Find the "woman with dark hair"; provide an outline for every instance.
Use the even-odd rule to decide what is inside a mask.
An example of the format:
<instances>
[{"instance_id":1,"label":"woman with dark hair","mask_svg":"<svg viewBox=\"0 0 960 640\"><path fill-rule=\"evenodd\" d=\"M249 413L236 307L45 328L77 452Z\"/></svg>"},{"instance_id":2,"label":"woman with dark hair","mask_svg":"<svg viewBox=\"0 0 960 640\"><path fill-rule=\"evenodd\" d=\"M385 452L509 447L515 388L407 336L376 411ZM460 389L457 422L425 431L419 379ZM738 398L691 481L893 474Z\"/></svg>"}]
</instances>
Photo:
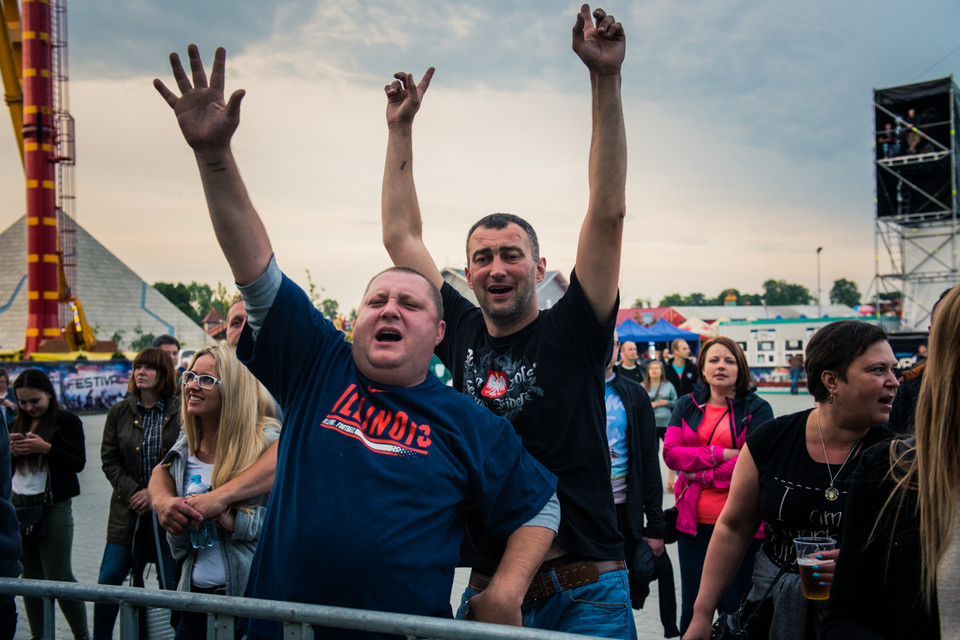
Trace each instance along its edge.
<instances>
[{"instance_id":1,"label":"woman with dark hair","mask_svg":"<svg viewBox=\"0 0 960 640\"><path fill-rule=\"evenodd\" d=\"M725 336L708 340L700 351L697 365L701 388L680 398L670 420L664 441L663 458L668 467L678 472L675 488L677 508L678 551L681 579L681 634L690 623L707 549L720 513L726 502L734 467L749 430L773 418L772 408L751 389L751 375L744 354L737 343ZM721 612L735 612L742 597L749 587L753 556L744 561L732 584L722 592ZM749 537L758 536L759 522Z\"/></svg>"},{"instance_id":2,"label":"woman with dark hair","mask_svg":"<svg viewBox=\"0 0 960 640\"><path fill-rule=\"evenodd\" d=\"M21 559L23 578L76 582L71 569L71 554L74 526L70 499L81 493L77 475L85 466L85 443L81 420L74 414L60 409L52 383L45 373L36 369L26 369L15 379L13 386L19 410L10 427L13 502L16 507L43 504L43 521L32 534L23 536L23 551ZM60 600L59 605L76 639L88 637L85 605L82 601ZM43 600L35 597L23 597L32 638L43 637Z\"/></svg>"},{"instance_id":3,"label":"woman with dark hair","mask_svg":"<svg viewBox=\"0 0 960 640\"><path fill-rule=\"evenodd\" d=\"M829 639L931 639L960 637L960 599L958 595L960 556L960 440L957 418L960 413L960 287L955 287L934 306L928 357L917 405L914 438L878 444L864 453L851 483L850 502L844 521L844 546L838 558L836 575L825 619L825 637Z\"/></svg>"},{"instance_id":4,"label":"woman with dark hair","mask_svg":"<svg viewBox=\"0 0 960 640\"><path fill-rule=\"evenodd\" d=\"M138 353L133 362L127 397L111 407L105 422L101 448L102 470L113 487L107 529L107 538L100 567L98 584L121 585L133 568L135 585L143 586L142 571L147 561L157 561L159 586L166 589L175 589L175 564L164 535L156 530L146 486L153 468L160 462L176 441L180 430L180 403L175 385L173 361L165 351L156 347L148 347ZM94 640L111 639L119 605L110 603L95 603L94 608Z\"/></svg>"},{"instance_id":5,"label":"woman with dark hair","mask_svg":"<svg viewBox=\"0 0 960 640\"><path fill-rule=\"evenodd\" d=\"M822 327L808 342L805 360L808 388L819 406L773 420L750 433L737 461L729 496L710 542L692 621L686 638L710 639L714 612L734 575L760 522L764 523L763 551L756 558L752 592L747 600L758 601L767 593L773 607L769 635L774 640L820 638L824 601L806 600L802 594L793 539L800 537L831 537L842 546L841 529L848 500L849 480L860 452L889 435L885 425L899 384L893 371L897 361L881 326L861 321L838 321ZM838 550L821 552L813 574L827 589L831 584Z\"/></svg>"}]
</instances>

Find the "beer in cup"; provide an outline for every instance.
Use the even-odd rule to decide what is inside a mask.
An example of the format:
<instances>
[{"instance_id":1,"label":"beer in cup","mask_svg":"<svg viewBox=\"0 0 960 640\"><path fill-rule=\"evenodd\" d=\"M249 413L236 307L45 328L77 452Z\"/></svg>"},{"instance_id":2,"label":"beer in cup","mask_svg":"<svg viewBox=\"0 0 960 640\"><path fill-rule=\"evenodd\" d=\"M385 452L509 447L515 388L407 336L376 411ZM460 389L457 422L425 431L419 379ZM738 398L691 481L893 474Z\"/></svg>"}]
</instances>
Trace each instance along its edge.
<instances>
[{"instance_id":1,"label":"beer in cup","mask_svg":"<svg viewBox=\"0 0 960 640\"><path fill-rule=\"evenodd\" d=\"M821 586L821 578L812 576L815 572L814 567L834 562L834 559L817 559L816 556L821 552L835 549L837 543L833 538L819 537L802 537L794 539L797 555L802 592L805 598L812 600L828 600L830 593L830 586Z\"/></svg>"}]
</instances>

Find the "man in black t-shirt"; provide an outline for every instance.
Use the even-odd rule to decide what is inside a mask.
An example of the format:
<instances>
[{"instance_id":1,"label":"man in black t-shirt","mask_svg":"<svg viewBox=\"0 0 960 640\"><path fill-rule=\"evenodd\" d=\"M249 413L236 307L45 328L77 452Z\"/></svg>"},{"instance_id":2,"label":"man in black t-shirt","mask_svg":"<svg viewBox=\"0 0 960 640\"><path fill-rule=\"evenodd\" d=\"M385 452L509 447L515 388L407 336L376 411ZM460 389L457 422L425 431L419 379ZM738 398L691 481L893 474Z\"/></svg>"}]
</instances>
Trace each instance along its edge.
<instances>
[{"instance_id":1,"label":"man in black t-shirt","mask_svg":"<svg viewBox=\"0 0 960 640\"><path fill-rule=\"evenodd\" d=\"M691 393L695 390L699 374L696 364L690 360L691 351L686 341L682 339L676 339L671 344L670 349L672 356L672 361L666 363L664 370L664 376L675 388L679 397Z\"/></svg>"},{"instance_id":2,"label":"man in black t-shirt","mask_svg":"<svg viewBox=\"0 0 960 640\"><path fill-rule=\"evenodd\" d=\"M616 366L617 373L642 385L646 374L646 368L645 364L638 356L637 345L631 341L621 342L620 351L621 360Z\"/></svg>"},{"instance_id":3,"label":"man in black t-shirt","mask_svg":"<svg viewBox=\"0 0 960 640\"><path fill-rule=\"evenodd\" d=\"M612 339L618 304L618 281L625 203L626 147L620 88L625 42L622 26L599 8L592 15L585 4L574 25L573 48L590 70L593 99L593 136L589 161L590 201L580 233L576 261L569 289L551 309L539 312L536 284L544 279L546 262L540 255L535 232L525 220L509 214L493 214L476 223L468 232L466 278L479 303L479 309L446 284L423 241L421 218L412 173L412 122L432 76L431 68L417 86L410 74L396 73L396 81L387 87L388 144L382 198L384 244L395 264L416 269L442 288L447 333L436 352L453 375L454 386L513 423L526 448L557 476L562 523L556 540L528 594L518 594L525 626L619 638L636 637L626 584L622 536L618 533L610 483L604 407L604 356ZM473 526L467 530L474 548L465 549L464 562L474 568L465 600L482 591L504 548ZM584 604L581 599L601 600L607 607Z\"/></svg>"}]
</instances>

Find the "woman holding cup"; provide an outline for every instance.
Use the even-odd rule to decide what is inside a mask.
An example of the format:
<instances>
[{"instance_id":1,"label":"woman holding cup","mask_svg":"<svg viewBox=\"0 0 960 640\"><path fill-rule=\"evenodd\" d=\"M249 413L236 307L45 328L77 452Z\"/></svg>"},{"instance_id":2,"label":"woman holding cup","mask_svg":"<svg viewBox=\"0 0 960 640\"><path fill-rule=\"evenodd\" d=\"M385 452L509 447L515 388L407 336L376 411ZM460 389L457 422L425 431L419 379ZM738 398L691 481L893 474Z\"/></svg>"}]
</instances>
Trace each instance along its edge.
<instances>
[{"instance_id":1,"label":"woman holding cup","mask_svg":"<svg viewBox=\"0 0 960 640\"><path fill-rule=\"evenodd\" d=\"M829 639L867 638L896 640L918 638L933 640L960 637L960 610L956 596L960 566L960 526L957 519L960 502L960 432L957 428L957 417L960 412L960 285L945 292L933 307L929 354L916 409L915 438L879 444L863 454L851 484L851 507L844 528L845 547L838 558L837 579L826 614L825 637Z\"/></svg>"},{"instance_id":2,"label":"woman holding cup","mask_svg":"<svg viewBox=\"0 0 960 640\"><path fill-rule=\"evenodd\" d=\"M747 600L755 602L769 597L773 606L770 639L814 638L819 627L824 603L804 598L801 590L794 539L804 537L832 538L840 543L849 480L861 451L891 435L882 425L886 424L898 384L893 369L897 362L882 327L862 321L838 321L821 328L808 342L805 361L808 388L819 406L774 420L749 433L734 471L729 495L709 545L692 622L683 638L710 639L715 607L733 576L759 523L763 520L765 539L755 564L753 586ZM819 587L830 588L838 548L806 555L817 562L810 572Z\"/></svg>"}]
</instances>

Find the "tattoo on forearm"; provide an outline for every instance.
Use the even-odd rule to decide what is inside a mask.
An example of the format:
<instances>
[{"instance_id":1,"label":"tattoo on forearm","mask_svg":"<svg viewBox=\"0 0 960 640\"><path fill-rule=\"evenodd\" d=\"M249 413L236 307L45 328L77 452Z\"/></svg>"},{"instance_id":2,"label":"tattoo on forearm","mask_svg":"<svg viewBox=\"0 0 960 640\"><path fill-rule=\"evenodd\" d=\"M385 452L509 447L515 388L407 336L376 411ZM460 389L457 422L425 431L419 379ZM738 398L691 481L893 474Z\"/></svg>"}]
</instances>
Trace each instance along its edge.
<instances>
[{"instance_id":1,"label":"tattoo on forearm","mask_svg":"<svg viewBox=\"0 0 960 640\"><path fill-rule=\"evenodd\" d=\"M401 164L400 170L402 171L405 170L405 169L407 162L405 161L404 160Z\"/></svg>"},{"instance_id":2,"label":"tattoo on forearm","mask_svg":"<svg viewBox=\"0 0 960 640\"><path fill-rule=\"evenodd\" d=\"M227 170L221 163L217 161L209 162L208 161L207 165L210 170L214 172L223 172Z\"/></svg>"}]
</instances>

